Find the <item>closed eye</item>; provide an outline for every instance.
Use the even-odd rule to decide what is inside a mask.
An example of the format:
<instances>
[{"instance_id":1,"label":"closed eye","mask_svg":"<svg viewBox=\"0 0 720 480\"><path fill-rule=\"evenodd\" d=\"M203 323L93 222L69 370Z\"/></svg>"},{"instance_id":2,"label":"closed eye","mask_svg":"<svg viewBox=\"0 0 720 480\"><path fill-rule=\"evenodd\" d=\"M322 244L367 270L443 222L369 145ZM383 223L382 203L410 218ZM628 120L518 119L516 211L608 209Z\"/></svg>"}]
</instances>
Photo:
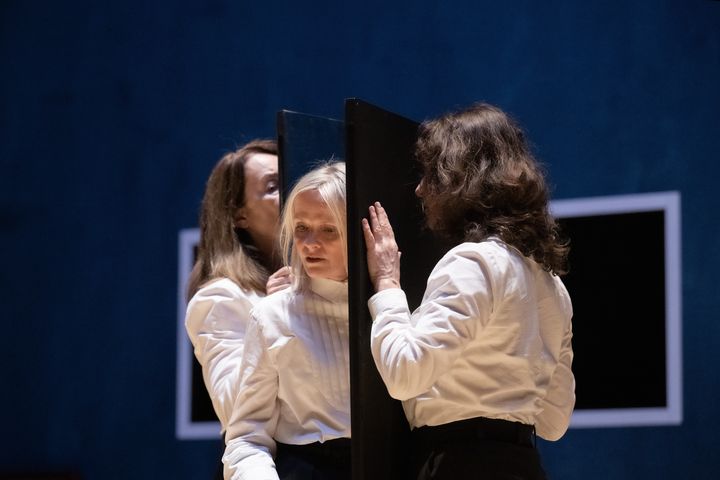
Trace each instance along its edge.
<instances>
[{"instance_id":1,"label":"closed eye","mask_svg":"<svg viewBox=\"0 0 720 480\"><path fill-rule=\"evenodd\" d=\"M279 183L275 180L269 180L266 186L266 193L270 193L269 194L277 192L279 188Z\"/></svg>"}]
</instances>

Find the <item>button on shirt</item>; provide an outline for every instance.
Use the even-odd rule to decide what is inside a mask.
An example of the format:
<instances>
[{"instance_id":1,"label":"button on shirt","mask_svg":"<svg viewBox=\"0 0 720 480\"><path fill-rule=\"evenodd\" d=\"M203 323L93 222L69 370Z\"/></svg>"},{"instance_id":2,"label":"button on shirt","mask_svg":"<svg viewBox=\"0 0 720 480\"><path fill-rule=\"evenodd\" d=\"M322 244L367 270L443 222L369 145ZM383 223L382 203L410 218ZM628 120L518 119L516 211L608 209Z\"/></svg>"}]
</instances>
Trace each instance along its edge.
<instances>
[{"instance_id":1,"label":"button on shirt","mask_svg":"<svg viewBox=\"0 0 720 480\"><path fill-rule=\"evenodd\" d=\"M229 279L223 278L211 282L199 289L189 302L186 313L185 324L188 335L194 347L194 353L201 366L205 385L210 395L214 409L224 431L231 414L237 388L245 334L250 321L250 310L262 297L255 292L243 289Z\"/></svg>"},{"instance_id":2,"label":"button on shirt","mask_svg":"<svg viewBox=\"0 0 720 480\"><path fill-rule=\"evenodd\" d=\"M572 367L572 307L568 293L559 278L543 270L540 265L499 240L490 239L479 243L464 243L450 250L438 263L429 277L421 305L411 315L403 290L389 289L378 292L368 302L373 319L371 346L376 365L391 395L401 400L411 427L432 426L477 417L497 418L535 425L539 436L554 441L566 432L575 401Z\"/></svg>"},{"instance_id":3,"label":"button on shirt","mask_svg":"<svg viewBox=\"0 0 720 480\"><path fill-rule=\"evenodd\" d=\"M225 457L226 478L262 480L278 478L272 457L275 451L275 441L290 444L306 444L350 436L350 403L347 282L311 279L310 292L298 293L292 288L267 296L252 312L253 321L246 336L239 393L227 432Z\"/></svg>"}]
</instances>

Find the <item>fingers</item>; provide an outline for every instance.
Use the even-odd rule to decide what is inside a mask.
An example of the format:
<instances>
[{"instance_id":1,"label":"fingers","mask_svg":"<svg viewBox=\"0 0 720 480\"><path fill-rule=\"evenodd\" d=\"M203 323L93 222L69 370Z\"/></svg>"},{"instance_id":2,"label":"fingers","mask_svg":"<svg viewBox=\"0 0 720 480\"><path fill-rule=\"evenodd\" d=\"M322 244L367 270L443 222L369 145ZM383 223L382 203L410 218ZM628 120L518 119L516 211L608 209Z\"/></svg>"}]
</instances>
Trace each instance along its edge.
<instances>
[{"instance_id":1,"label":"fingers","mask_svg":"<svg viewBox=\"0 0 720 480\"><path fill-rule=\"evenodd\" d=\"M380 202L374 202L368 209L368 218L362 218L362 227L367 249L367 256L368 272L371 280L377 291L388 288L398 288L400 284L400 255L392 227L389 221L387 213Z\"/></svg>"},{"instance_id":2,"label":"fingers","mask_svg":"<svg viewBox=\"0 0 720 480\"><path fill-rule=\"evenodd\" d=\"M292 283L292 271L289 265L281 268L272 274L268 279L266 286L266 292L268 295L275 292L282 290L289 287Z\"/></svg>"},{"instance_id":3,"label":"fingers","mask_svg":"<svg viewBox=\"0 0 720 480\"><path fill-rule=\"evenodd\" d=\"M378 234L383 235L386 231L390 236L394 237L394 232L389 220L388 216L384 208L379 202L375 202L372 206L369 207L370 224L371 225L373 234Z\"/></svg>"},{"instance_id":4,"label":"fingers","mask_svg":"<svg viewBox=\"0 0 720 480\"><path fill-rule=\"evenodd\" d=\"M365 242L368 249L372 249L375 244L375 239L367 219L363 218L362 221L362 225Z\"/></svg>"},{"instance_id":5,"label":"fingers","mask_svg":"<svg viewBox=\"0 0 720 480\"><path fill-rule=\"evenodd\" d=\"M377 213L377 217L380 227L387 228L392 232L392 227L389 221L389 219L385 210L379 202L375 202L374 208Z\"/></svg>"},{"instance_id":6,"label":"fingers","mask_svg":"<svg viewBox=\"0 0 720 480\"><path fill-rule=\"evenodd\" d=\"M291 268L288 266L283 266L275 272L270 276L270 279L279 279L283 277L287 277L291 275Z\"/></svg>"},{"instance_id":7,"label":"fingers","mask_svg":"<svg viewBox=\"0 0 720 480\"><path fill-rule=\"evenodd\" d=\"M370 206L369 209L370 224L374 233L377 230L379 225L378 218L376 210L374 206Z\"/></svg>"}]
</instances>

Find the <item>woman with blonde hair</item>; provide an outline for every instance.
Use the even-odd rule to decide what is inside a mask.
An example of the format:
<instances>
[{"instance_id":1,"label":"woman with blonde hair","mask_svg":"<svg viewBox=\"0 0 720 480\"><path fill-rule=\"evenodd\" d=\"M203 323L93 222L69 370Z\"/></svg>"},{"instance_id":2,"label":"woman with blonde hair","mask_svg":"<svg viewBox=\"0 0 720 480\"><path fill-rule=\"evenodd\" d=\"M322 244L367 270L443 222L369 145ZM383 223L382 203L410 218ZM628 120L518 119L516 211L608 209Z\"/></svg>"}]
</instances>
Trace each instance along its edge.
<instances>
[{"instance_id":1,"label":"woman with blonde hair","mask_svg":"<svg viewBox=\"0 0 720 480\"><path fill-rule=\"evenodd\" d=\"M225 457L226 478L239 479L344 479L350 477L350 406L345 181L345 163L331 163L312 170L299 180L289 195L283 212L280 237L283 251L295 277L292 287L267 297L258 304L252 313L253 320L247 334L237 398L227 432Z\"/></svg>"}]
</instances>

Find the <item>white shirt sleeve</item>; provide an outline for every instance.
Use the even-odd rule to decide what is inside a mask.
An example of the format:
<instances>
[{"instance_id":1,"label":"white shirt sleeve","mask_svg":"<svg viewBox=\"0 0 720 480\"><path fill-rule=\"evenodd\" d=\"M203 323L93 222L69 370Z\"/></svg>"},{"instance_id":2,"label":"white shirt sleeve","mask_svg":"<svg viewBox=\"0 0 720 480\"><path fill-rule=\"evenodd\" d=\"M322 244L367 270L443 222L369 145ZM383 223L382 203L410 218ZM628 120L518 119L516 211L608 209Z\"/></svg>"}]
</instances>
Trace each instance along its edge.
<instances>
[{"instance_id":1,"label":"white shirt sleeve","mask_svg":"<svg viewBox=\"0 0 720 480\"><path fill-rule=\"evenodd\" d=\"M257 321L253 320L246 336L246 347L243 354L240 384L237 389L238 393L227 429L225 453L222 460L225 465L225 478L235 480L278 480L273 457L276 447L273 438L278 420L279 410L277 405L278 385L278 371L272 363L260 325Z\"/></svg>"},{"instance_id":2,"label":"white shirt sleeve","mask_svg":"<svg viewBox=\"0 0 720 480\"><path fill-rule=\"evenodd\" d=\"M368 304L374 320L371 336L371 349L377 367L391 396L400 400L407 400L429 390L438 378L446 372L462 352L465 346L476 334L478 327L487 322L492 310L492 291L485 261L477 250L455 248L443 257L430 275L421 305L411 316L404 292L398 288L380 291L369 300Z\"/></svg>"},{"instance_id":3,"label":"white shirt sleeve","mask_svg":"<svg viewBox=\"0 0 720 480\"><path fill-rule=\"evenodd\" d=\"M556 368L551 377L546 396L541 402L542 409L536 420L535 424L538 435L547 440L555 441L561 438L568 428L575 403L575 381L571 368L573 353L571 344L572 330L569 325L563 337L559 360Z\"/></svg>"},{"instance_id":4,"label":"white shirt sleeve","mask_svg":"<svg viewBox=\"0 0 720 480\"><path fill-rule=\"evenodd\" d=\"M215 412L224 430L229 420L236 393L233 389L237 384L246 329L250 319L250 312L255 298L245 296L243 291L229 280L225 279L210 284L199 290L189 303L186 314L185 324L188 335L194 347L194 353L202 368L203 378L212 401Z\"/></svg>"}]
</instances>

